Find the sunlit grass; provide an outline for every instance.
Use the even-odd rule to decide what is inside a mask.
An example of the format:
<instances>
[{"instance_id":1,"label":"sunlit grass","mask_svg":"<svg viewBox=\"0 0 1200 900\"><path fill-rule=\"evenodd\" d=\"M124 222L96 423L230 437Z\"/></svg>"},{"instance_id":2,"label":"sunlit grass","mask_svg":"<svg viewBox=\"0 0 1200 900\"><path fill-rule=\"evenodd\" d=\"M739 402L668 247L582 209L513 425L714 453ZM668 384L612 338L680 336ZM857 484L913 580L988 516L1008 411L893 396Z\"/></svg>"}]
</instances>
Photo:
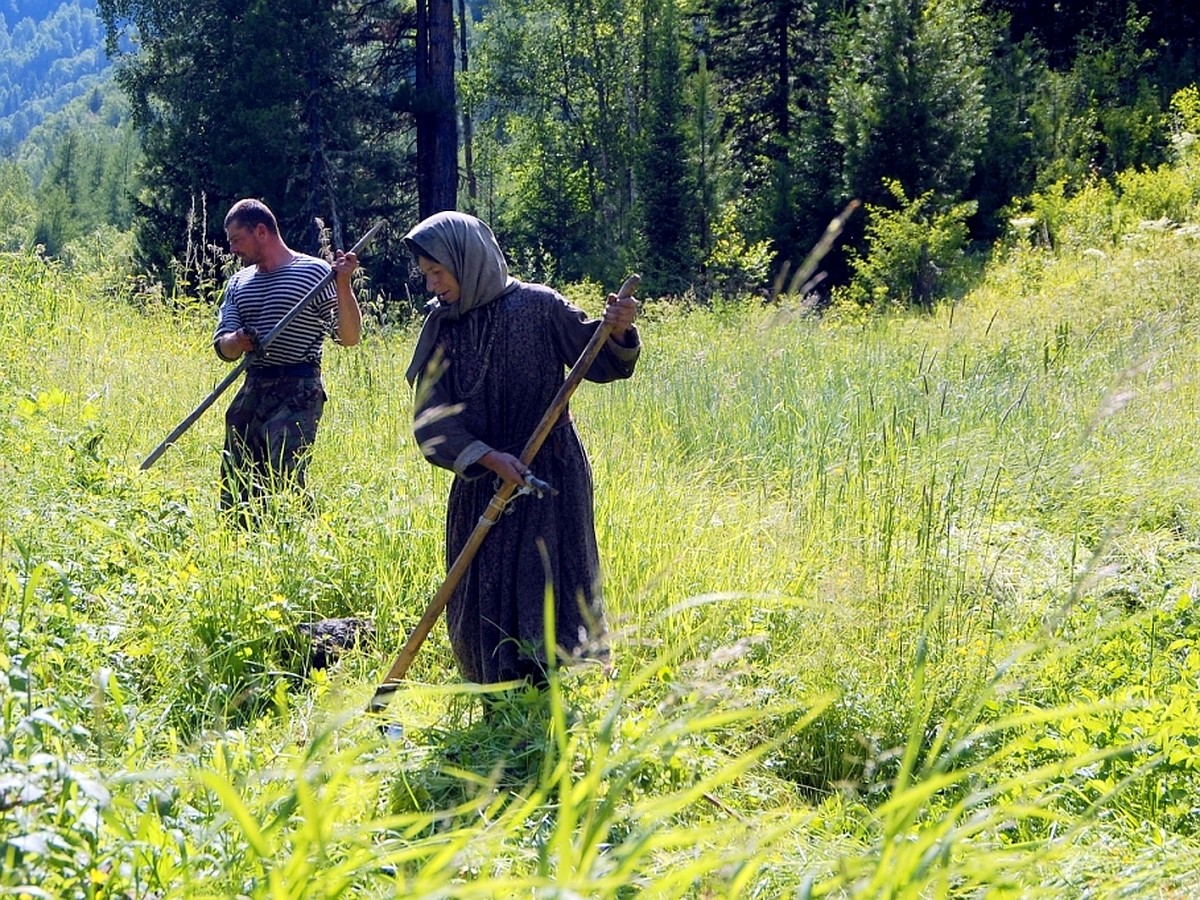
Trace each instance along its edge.
<instances>
[{"instance_id":1,"label":"sunlit grass","mask_svg":"<svg viewBox=\"0 0 1200 900\"><path fill-rule=\"evenodd\" d=\"M1189 884L1197 864L1196 769L1200 504L1195 435L1198 389L1196 292L1200 250L1185 237L1162 233L1102 254L1010 252L967 299L920 316L809 318L784 307L678 311L650 301L642 325L646 351L631 382L581 388L571 403L595 470L599 535L618 678L571 671L549 696L506 695L490 720L454 670L443 628L436 628L388 708L397 736L386 741L363 711L376 683L441 582L445 474L426 465L412 443L405 369L414 334L372 330L358 348L327 348L328 407L310 469L316 515L282 497L254 534L222 528L215 509L223 398L145 473L138 464L228 371L210 350L210 311L139 310L90 294L87 280L29 256L0 260L0 623L0 811L0 886L14 889L36 877L52 896L168 891L176 895L509 897L548 894L610 897L1122 893ZM373 617L377 638L327 670L305 672L298 624L334 615Z\"/></svg>"}]
</instances>

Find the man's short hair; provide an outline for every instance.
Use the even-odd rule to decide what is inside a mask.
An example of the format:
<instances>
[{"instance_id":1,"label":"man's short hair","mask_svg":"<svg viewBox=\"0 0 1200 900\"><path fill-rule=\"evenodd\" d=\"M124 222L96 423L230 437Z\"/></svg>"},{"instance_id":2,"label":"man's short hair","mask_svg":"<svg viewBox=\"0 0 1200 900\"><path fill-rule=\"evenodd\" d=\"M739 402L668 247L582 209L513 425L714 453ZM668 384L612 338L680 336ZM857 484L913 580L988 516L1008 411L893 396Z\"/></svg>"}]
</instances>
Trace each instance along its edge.
<instances>
[{"instance_id":1,"label":"man's short hair","mask_svg":"<svg viewBox=\"0 0 1200 900\"><path fill-rule=\"evenodd\" d=\"M244 199L235 203L226 215L224 222L224 228L228 228L235 224L253 230L260 224L266 226L268 232L274 235L279 235L278 224L276 218L270 209L261 201L254 199Z\"/></svg>"}]
</instances>

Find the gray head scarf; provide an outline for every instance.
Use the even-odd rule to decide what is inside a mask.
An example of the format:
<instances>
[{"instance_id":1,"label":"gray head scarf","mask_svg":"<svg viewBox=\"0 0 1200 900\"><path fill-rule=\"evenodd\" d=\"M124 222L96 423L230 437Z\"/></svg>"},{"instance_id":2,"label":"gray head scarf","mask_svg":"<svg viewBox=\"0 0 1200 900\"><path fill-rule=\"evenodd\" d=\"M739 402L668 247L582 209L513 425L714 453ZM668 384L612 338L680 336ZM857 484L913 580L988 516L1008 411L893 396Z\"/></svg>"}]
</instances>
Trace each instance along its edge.
<instances>
[{"instance_id":1,"label":"gray head scarf","mask_svg":"<svg viewBox=\"0 0 1200 900\"><path fill-rule=\"evenodd\" d=\"M446 319L457 319L469 312L485 305L513 289L517 283L509 274L506 260L488 224L472 216L456 212L440 212L423 220L404 236L405 243L414 256L424 256L447 268L460 285L460 297L455 303L444 303L438 298L427 304L427 315L406 373L408 383L413 384L434 353L441 324Z\"/></svg>"}]
</instances>

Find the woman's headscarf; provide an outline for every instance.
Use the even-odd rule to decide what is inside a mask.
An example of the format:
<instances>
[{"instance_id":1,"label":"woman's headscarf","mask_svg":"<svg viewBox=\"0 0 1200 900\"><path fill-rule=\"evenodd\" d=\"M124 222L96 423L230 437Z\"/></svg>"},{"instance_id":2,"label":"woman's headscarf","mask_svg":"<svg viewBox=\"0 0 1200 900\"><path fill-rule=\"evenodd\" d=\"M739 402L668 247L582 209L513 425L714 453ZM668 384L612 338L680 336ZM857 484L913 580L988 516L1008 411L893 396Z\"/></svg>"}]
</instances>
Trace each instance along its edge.
<instances>
[{"instance_id":1,"label":"woman's headscarf","mask_svg":"<svg viewBox=\"0 0 1200 900\"><path fill-rule=\"evenodd\" d=\"M414 256L424 256L447 268L459 284L460 296L455 303L444 303L437 297L427 305L427 317L420 332L412 359L406 371L408 383L413 384L434 353L441 324L445 319L455 319L494 300L514 288L517 283L509 274L506 260L492 231L486 223L470 215L448 211L435 214L423 220L404 236L405 243Z\"/></svg>"}]
</instances>

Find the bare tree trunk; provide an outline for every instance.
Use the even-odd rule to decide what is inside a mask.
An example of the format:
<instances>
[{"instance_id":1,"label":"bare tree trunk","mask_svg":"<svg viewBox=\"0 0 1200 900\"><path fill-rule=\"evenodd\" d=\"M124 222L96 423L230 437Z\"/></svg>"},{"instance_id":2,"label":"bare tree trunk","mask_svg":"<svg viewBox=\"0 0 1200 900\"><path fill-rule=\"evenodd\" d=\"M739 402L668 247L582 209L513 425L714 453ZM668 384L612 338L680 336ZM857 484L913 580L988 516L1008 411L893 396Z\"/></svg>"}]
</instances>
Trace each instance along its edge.
<instances>
[{"instance_id":1,"label":"bare tree trunk","mask_svg":"<svg viewBox=\"0 0 1200 900\"><path fill-rule=\"evenodd\" d=\"M454 85L455 43L453 24L453 0L417 0L417 64L416 68L418 181L419 213L424 218L437 212L456 208L458 175L457 121Z\"/></svg>"},{"instance_id":2,"label":"bare tree trunk","mask_svg":"<svg viewBox=\"0 0 1200 900\"><path fill-rule=\"evenodd\" d=\"M464 106L461 113L465 173L467 190L467 212L475 214L478 208L478 191L473 156L473 130L471 112ZM467 14L464 0L458 0L460 60L460 66L463 73L468 72Z\"/></svg>"}]
</instances>

